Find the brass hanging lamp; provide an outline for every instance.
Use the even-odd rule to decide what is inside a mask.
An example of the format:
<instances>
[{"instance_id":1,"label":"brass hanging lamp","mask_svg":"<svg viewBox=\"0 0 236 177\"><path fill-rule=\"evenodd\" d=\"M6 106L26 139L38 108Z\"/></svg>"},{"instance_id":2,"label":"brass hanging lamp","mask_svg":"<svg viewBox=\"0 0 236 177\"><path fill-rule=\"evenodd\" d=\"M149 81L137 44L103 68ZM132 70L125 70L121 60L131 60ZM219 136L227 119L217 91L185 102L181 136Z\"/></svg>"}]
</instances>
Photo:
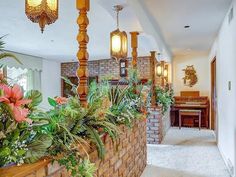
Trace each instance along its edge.
<instances>
[{"instance_id":1,"label":"brass hanging lamp","mask_svg":"<svg viewBox=\"0 0 236 177\"><path fill-rule=\"evenodd\" d=\"M39 23L40 29L41 27L41 32L43 33L45 26L54 23L58 18L58 0L25 0L25 12L27 16L31 21L35 23Z\"/></svg>"},{"instance_id":2,"label":"brass hanging lamp","mask_svg":"<svg viewBox=\"0 0 236 177\"><path fill-rule=\"evenodd\" d=\"M123 6L119 5L115 5L117 6L114 6L114 9L117 13L117 29L115 31L111 32L110 37L110 50L111 58L118 60L125 58L127 58L128 50L128 44L127 35L125 31L120 31L119 28L119 13L122 9L123 11Z\"/></svg>"}]
</instances>

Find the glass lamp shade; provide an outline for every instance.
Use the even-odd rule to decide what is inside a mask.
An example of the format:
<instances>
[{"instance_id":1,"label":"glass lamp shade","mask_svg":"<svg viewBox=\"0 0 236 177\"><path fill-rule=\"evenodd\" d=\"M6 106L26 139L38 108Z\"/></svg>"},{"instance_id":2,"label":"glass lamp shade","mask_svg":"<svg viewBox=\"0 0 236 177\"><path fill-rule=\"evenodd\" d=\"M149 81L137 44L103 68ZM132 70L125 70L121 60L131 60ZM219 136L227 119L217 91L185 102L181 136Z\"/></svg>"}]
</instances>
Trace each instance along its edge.
<instances>
[{"instance_id":1,"label":"glass lamp shade","mask_svg":"<svg viewBox=\"0 0 236 177\"><path fill-rule=\"evenodd\" d=\"M157 64L156 69L156 73L158 77L159 75L159 77L163 75L163 66L162 68L161 64Z\"/></svg>"},{"instance_id":2,"label":"glass lamp shade","mask_svg":"<svg viewBox=\"0 0 236 177\"><path fill-rule=\"evenodd\" d=\"M128 46L127 42L128 44L127 36L126 32L122 32L118 29L114 31L110 34L110 51L111 57L117 60L124 58L128 57L127 56L128 50Z\"/></svg>"},{"instance_id":3,"label":"glass lamp shade","mask_svg":"<svg viewBox=\"0 0 236 177\"><path fill-rule=\"evenodd\" d=\"M168 69L166 69L168 68L164 69L164 71L163 75L165 78L168 77Z\"/></svg>"},{"instance_id":4,"label":"glass lamp shade","mask_svg":"<svg viewBox=\"0 0 236 177\"><path fill-rule=\"evenodd\" d=\"M25 12L27 16L31 21L35 23L39 23L39 27L40 26L42 32L44 31L45 25L49 25L55 22L58 18L58 0L26 0L25 3Z\"/></svg>"}]
</instances>

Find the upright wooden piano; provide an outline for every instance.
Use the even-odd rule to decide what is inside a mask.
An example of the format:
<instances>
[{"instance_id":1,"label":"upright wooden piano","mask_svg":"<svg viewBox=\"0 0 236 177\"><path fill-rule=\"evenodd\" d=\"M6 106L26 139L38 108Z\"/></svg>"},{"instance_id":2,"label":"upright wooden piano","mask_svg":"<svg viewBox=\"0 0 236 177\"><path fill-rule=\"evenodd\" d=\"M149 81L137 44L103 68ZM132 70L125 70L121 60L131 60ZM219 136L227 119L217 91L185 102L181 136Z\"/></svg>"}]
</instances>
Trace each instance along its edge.
<instances>
[{"instance_id":1,"label":"upright wooden piano","mask_svg":"<svg viewBox=\"0 0 236 177\"><path fill-rule=\"evenodd\" d=\"M180 94L180 96L176 96L174 97L175 101L174 105L172 105L171 112L171 125L174 126L179 126L179 110L201 110L201 116L202 118L201 123L201 127L209 128L209 101L208 97L204 96L200 96L200 92L198 91L182 91ZM183 118L182 126L191 127L198 127L199 119L196 117L195 117L188 116Z\"/></svg>"}]
</instances>

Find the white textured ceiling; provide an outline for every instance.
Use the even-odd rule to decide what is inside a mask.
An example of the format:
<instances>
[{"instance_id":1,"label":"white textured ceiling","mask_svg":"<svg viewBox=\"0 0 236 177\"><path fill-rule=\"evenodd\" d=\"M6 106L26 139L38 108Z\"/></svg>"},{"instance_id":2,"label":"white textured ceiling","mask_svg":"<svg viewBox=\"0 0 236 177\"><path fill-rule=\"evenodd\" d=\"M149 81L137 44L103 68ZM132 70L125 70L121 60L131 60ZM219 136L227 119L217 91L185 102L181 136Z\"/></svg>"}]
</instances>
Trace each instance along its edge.
<instances>
[{"instance_id":1,"label":"white textured ceiling","mask_svg":"<svg viewBox=\"0 0 236 177\"><path fill-rule=\"evenodd\" d=\"M6 49L18 52L42 57L50 59L61 60L74 60L76 55L78 46L76 39L78 28L76 21L78 13L76 9L75 0L59 0L59 18L53 25L46 26L44 34L41 34L38 24L32 23L26 16L24 12L25 4L24 0L10 0L12 1L0 0L0 10L3 15L1 15L0 27L0 35L9 34L5 39L6 43ZM90 18L89 35L91 38L89 45L89 47L91 58L100 58L106 57L109 53L109 47L105 48L106 45L109 46L109 33L115 25L115 23L111 16L100 6L93 0L91 2L91 10L89 13Z\"/></svg>"},{"instance_id":2,"label":"white textured ceiling","mask_svg":"<svg viewBox=\"0 0 236 177\"><path fill-rule=\"evenodd\" d=\"M78 14L75 4L76 0L59 0L59 19L53 24L46 26L44 34L41 34L38 24L33 23L26 17L24 8L25 3L24 0L12 0L8 1L4 0L0 0L0 10L1 14L0 27L0 36L8 34L4 39L6 43L6 50L42 57L44 58L62 61L71 61L76 60L76 55L78 48L76 37L78 32L78 28L76 21ZM111 31L115 30L116 26L115 13L112 9L113 5L120 4L126 5L120 16L121 29L128 32L133 31L143 31L131 8L127 5L126 0L91 0L91 5L89 13L88 12L90 23L88 28L88 32L90 37L88 48L90 56L90 60L108 58L110 57L109 45L110 39L109 39ZM149 55L150 48L155 48L155 41L153 44L153 38L147 34L143 33L140 36L139 55ZM131 53L130 49L128 53Z\"/></svg>"},{"instance_id":3,"label":"white textured ceiling","mask_svg":"<svg viewBox=\"0 0 236 177\"><path fill-rule=\"evenodd\" d=\"M158 24L167 44L171 49L174 55L177 55L192 51L193 52L208 52L213 43L220 28L222 22L230 6L231 0L144 0L138 0L143 4L143 8L148 12L150 17L153 19L153 23L157 23ZM183 27L188 24L190 27L188 30Z\"/></svg>"},{"instance_id":4,"label":"white textured ceiling","mask_svg":"<svg viewBox=\"0 0 236 177\"><path fill-rule=\"evenodd\" d=\"M105 58L109 58L109 38L110 32L114 30L116 26L115 18L115 14L112 10L112 6L118 4L123 4L125 7L121 14L120 22L122 30L131 31L140 31L139 44L138 55L148 55L150 50L156 50L165 54L167 59L171 58L171 50L175 55L190 49L192 50L207 51L211 46L219 28L224 16L225 16L231 0L91 0L91 6L89 14L90 24L88 30L90 40L88 48L90 55L90 60ZM59 0L59 19L53 24L46 27L44 34L41 34L38 25L31 22L26 16L24 12L25 4L24 0L0 0L0 10L1 14L0 21L0 36L7 34L9 35L5 37L6 49L12 51L38 56L49 59L64 61L70 61L75 60L78 47L76 39L78 28L76 21L78 13L75 7L75 0ZM185 25L191 25L190 29L186 30L182 27Z\"/></svg>"}]
</instances>

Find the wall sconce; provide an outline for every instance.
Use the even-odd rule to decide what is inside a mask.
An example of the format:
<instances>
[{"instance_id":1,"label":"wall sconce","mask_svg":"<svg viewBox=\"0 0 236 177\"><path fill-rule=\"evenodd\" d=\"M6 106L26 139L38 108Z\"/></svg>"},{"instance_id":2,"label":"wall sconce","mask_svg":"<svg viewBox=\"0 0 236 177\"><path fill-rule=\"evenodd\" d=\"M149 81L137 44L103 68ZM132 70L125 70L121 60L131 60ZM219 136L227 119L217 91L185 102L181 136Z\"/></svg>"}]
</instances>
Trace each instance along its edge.
<instances>
[{"instance_id":1,"label":"wall sconce","mask_svg":"<svg viewBox=\"0 0 236 177\"><path fill-rule=\"evenodd\" d=\"M159 62L156 67L156 73L158 77L161 77L163 74L163 68L160 62Z\"/></svg>"},{"instance_id":2,"label":"wall sconce","mask_svg":"<svg viewBox=\"0 0 236 177\"><path fill-rule=\"evenodd\" d=\"M164 78L168 78L168 65L165 65L164 71L163 74Z\"/></svg>"},{"instance_id":3,"label":"wall sconce","mask_svg":"<svg viewBox=\"0 0 236 177\"><path fill-rule=\"evenodd\" d=\"M156 67L156 75L163 80L164 83L164 79L167 83L168 81L168 73L169 75L168 70L168 64L165 63L165 61L161 61L160 63L159 61Z\"/></svg>"},{"instance_id":4,"label":"wall sconce","mask_svg":"<svg viewBox=\"0 0 236 177\"><path fill-rule=\"evenodd\" d=\"M128 42L127 35L125 31L121 32L119 29L119 13L123 8L123 6L119 5L115 6L114 5L114 9L117 13L117 29L115 31L111 32L110 37L110 51L111 57L117 60L121 59L122 58L126 58L128 53Z\"/></svg>"}]
</instances>

